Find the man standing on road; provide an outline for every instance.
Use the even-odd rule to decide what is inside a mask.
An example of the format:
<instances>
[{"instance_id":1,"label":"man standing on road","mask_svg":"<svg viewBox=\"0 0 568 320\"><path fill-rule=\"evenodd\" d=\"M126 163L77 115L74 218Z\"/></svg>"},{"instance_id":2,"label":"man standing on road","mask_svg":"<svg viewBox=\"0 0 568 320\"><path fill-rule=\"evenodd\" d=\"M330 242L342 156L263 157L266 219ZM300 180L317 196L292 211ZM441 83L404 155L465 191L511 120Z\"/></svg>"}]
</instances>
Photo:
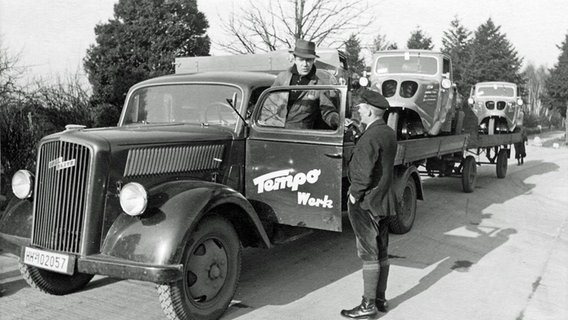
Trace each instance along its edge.
<instances>
[{"instance_id":1,"label":"man standing on road","mask_svg":"<svg viewBox=\"0 0 568 320\"><path fill-rule=\"evenodd\" d=\"M339 115L332 102L324 95L323 91L317 91L313 94L307 91L291 91L287 100L286 123L286 128L307 129L313 129L317 119L320 114L322 120L332 129L336 129L339 124ZM316 73L315 59L318 58L315 51L315 43L301 39L297 39L294 50L289 52L294 56L293 65L287 70L280 73L275 80L272 86L305 85L328 84L328 82L318 77Z\"/></svg>"},{"instance_id":2,"label":"man standing on road","mask_svg":"<svg viewBox=\"0 0 568 320\"><path fill-rule=\"evenodd\" d=\"M349 171L348 176L351 184L349 189L348 214L353 229L356 236L356 243L358 255L363 261L363 278L364 290L361 304L352 309L341 311L341 315L350 318L356 318L367 317L376 315L378 311L387 312L387 301L385 295L389 270L388 251L388 217L395 215L395 203L392 187L394 163L397 147L395 132L387 126L382 117L385 111L389 106L388 102L380 93L366 89L361 95L361 102L357 111L360 116L361 122L367 125L366 129L358 140L349 163Z\"/></svg>"}]
</instances>

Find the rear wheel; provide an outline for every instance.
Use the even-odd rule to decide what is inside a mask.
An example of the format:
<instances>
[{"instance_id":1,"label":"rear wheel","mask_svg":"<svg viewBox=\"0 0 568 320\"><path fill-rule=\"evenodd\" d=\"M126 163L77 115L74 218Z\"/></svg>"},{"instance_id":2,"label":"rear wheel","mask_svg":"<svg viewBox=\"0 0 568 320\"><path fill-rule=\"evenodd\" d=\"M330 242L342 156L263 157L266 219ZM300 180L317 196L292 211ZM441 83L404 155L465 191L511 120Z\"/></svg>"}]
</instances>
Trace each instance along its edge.
<instances>
[{"instance_id":1,"label":"rear wheel","mask_svg":"<svg viewBox=\"0 0 568 320\"><path fill-rule=\"evenodd\" d=\"M162 308L167 317L171 320L193 320L218 319L226 310L236 290L240 274L241 258L241 248L238 236L231 223L219 216L212 216L204 219L192 233L188 240L184 251L182 277L179 281L157 286Z\"/></svg>"},{"instance_id":2,"label":"rear wheel","mask_svg":"<svg viewBox=\"0 0 568 320\"><path fill-rule=\"evenodd\" d=\"M78 291L86 286L93 277L95 275L80 273L76 273L73 275L62 274L38 268L24 264L20 262L19 265L20 272L27 283L32 287L46 293L56 295L63 295L72 293Z\"/></svg>"},{"instance_id":3,"label":"rear wheel","mask_svg":"<svg viewBox=\"0 0 568 320\"><path fill-rule=\"evenodd\" d=\"M462 169L463 167L462 176L462 187L464 192L469 193L473 192L475 187L477 171L477 166L476 161L474 157L470 155L465 158L463 164Z\"/></svg>"},{"instance_id":4,"label":"rear wheel","mask_svg":"<svg viewBox=\"0 0 568 320\"><path fill-rule=\"evenodd\" d=\"M497 177L501 179L505 178L507 171L509 154L507 149L502 148L498 153L496 165L496 173Z\"/></svg>"},{"instance_id":5,"label":"rear wheel","mask_svg":"<svg viewBox=\"0 0 568 320\"><path fill-rule=\"evenodd\" d=\"M390 220L389 229L392 233L398 234L402 234L406 233L411 230L416 216L417 200L417 193L416 186L412 177L409 177L404 188L400 205L397 205L396 210L396 217Z\"/></svg>"}]
</instances>

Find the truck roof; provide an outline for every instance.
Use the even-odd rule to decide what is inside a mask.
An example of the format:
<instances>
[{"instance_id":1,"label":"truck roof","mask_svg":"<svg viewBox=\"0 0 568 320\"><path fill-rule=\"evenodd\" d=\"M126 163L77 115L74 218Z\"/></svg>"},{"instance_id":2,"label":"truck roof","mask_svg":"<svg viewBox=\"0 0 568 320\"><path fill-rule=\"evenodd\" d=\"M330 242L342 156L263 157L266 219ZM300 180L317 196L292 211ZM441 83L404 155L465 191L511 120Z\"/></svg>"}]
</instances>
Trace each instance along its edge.
<instances>
[{"instance_id":1,"label":"truck roof","mask_svg":"<svg viewBox=\"0 0 568 320\"><path fill-rule=\"evenodd\" d=\"M478 82L474 85L476 86L481 85L511 85L516 86L516 84L511 82L501 81L486 81L482 82Z\"/></svg>"},{"instance_id":2,"label":"truck roof","mask_svg":"<svg viewBox=\"0 0 568 320\"><path fill-rule=\"evenodd\" d=\"M203 72L191 74L179 74L163 76L147 80L137 84L132 88L154 84L166 84L190 82L203 82L226 83L234 84L245 87L253 87L265 85L271 85L274 81L276 77L274 74L265 73L263 72L227 71L225 72Z\"/></svg>"},{"instance_id":3,"label":"truck roof","mask_svg":"<svg viewBox=\"0 0 568 320\"><path fill-rule=\"evenodd\" d=\"M415 55L419 54L422 55L442 56L446 56L448 55L439 51L435 51L422 49L407 49L405 50L387 50L379 51L375 52L373 56L383 55L399 55L407 53Z\"/></svg>"}]
</instances>

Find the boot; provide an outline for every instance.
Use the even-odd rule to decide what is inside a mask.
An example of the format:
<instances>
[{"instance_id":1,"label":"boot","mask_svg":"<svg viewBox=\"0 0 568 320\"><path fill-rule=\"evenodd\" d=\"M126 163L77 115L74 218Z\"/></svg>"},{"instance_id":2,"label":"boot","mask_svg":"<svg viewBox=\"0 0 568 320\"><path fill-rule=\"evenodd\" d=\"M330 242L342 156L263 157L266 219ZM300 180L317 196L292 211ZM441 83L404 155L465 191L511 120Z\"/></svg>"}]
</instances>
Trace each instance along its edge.
<instances>
[{"instance_id":1,"label":"boot","mask_svg":"<svg viewBox=\"0 0 568 320\"><path fill-rule=\"evenodd\" d=\"M376 298L375 300L375 304L376 308L379 312L386 313L388 310L388 303L386 299Z\"/></svg>"},{"instance_id":2,"label":"boot","mask_svg":"<svg viewBox=\"0 0 568 320\"><path fill-rule=\"evenodd\" d=\"M352 309L348 310L342 310L341 315L345 317L354 319L373 316L377 315L377 310L375 305L375 301L367 298L363 296L361 304Z\"/></svg>"}]
</instances>

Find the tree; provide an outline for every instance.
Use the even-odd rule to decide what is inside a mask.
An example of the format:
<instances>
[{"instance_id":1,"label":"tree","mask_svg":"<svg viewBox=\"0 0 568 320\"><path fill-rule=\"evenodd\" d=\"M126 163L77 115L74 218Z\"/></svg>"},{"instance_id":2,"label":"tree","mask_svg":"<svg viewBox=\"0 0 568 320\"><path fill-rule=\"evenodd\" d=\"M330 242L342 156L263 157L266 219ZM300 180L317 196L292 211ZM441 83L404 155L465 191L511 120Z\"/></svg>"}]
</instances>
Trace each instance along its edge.
<instances>
[{"instance_id":1,"label":"tree","mask_svg":"<svg viewBox=\"0 0 568 320\"><path fill-rule=\"evenodd\" d=\"M348 70L349 74L355 73L361 75L366 68L364 58L359 57L361 50L361 46L360 41L357 37L356 34L352 34L347 41L344 42L345 50L347 57Z\"/></svg>"},{"instance_id":2,"label":"tree","mask_svg":"<svg viewBox=\"0 0 568 320\"><path fill-rule=\"evenodd\" d=\"M121 106L129 87L142 80L160 75L169 74L174 71L174 57L179 56L198 56L209 55L210 41L205 32L209 26L206 18L197 8L196 0L119 0L114 9L114 18L103 24L97 25L95 29L96 39L96 45L91 45L84 60L84 66L93 89L93 104L111 104L117 107Z\"/></svg>"},{"instance_id":3,"label":"tree","mask_svg":"<svg viewBox=\"0 0 568 320\"><path fill-rule=\"evenodd\" d=\"M537 67L533 64L529 63L525 68L523 72L527 81L525 86L526 90L526 96L523 98L526 102L525 111L538 116L542 115L543 111L542 104L542 97L546 95L546 82L549 77L548 70L543 66Z\"/></svg>"},{"instance_id":4,"label":"tree","mask_svg":"<svg viewBox=\"0 0 568 320\"><path fill-rule=\"evenodd\" d=\"M407 42L407 48L410 49L420 49L431 50L435 47L434 46L432 42L432 38L422 31L420 27L418 26L415 28L417 29L412 32L410 37Z\"/></svg>"},{"instance_id":5,"label":"tree","mask_svg":"<svg viewBox=\"0 0 568 320\"><path fill-rule=\"evenodd\" d=\"M550 71L550 76L546 82L547 95L550 102L549 108L556 109L565 120L565 126L566 130L565 143L568 144L568 122L567 118L568 96L568 33L560 46L557 46L561 51L558 61Z\"/></svg>"},{"instance_id":6,"label":"tree","mask_svg":"<svg viewBox=\"0 0 568 320\"><path fill-rule=\"evenodd\" d=\"M463 95L467 95L469 89L463 81L463 74L466 67L466 63L467 61L472 32L463 26L457 16L450 23L451 28L443 33L441 53L442 52L449 55L452 61L453 71L453 79L457 86L458 92Z\"/></svg>"},{"instance_id":7,"label":"tree","mask_svg":"<svg viewBox=\"0 0 568 320\"><path fill-rule=\"evenodd\" d=\"M469 47L469 52L462 75L463 85L469 88L477 82L490 81L503 81L512 82L522 86L524 84L524 80L520 71L522 61L513 45L507 40L506 35L500 32L500 26L496 26L490 18L475 31L474 37Z\"/></svg>"},{"instance_id":8,"label":"tree","mask_svg":"<svg viewBox=\"0 0 568 320\"><path fill-rule=\"evenodd\" d=\"M373 53L378 51L391 50L396 50L398 49L398 45L396 43L388 41L386 38L386 35L379 34L374 38L373 43Z\"/></svg>"},{"instance_id":9,"label":"tree","mask_svg":"<svg viewBox=\"0 0 568 320\"><path fill-rule=\"evenodd\" d=\"M233 13L229 19L223 22L223 28L229 36L230 40L218 43L221 47L232 53L242 54L273 51L282 47L289 48L293 47L295 39L303 39L315 42L317 46L325 45L330 46L334 44L343 42L340 38L347 32L359 32L373 21L373 17L368 17L369 7L365 1L355 0L334 1L324 0L292 0L254 1L250 0L247 5L242 7L238 13Z\"/></svg>"}]
</instances>

